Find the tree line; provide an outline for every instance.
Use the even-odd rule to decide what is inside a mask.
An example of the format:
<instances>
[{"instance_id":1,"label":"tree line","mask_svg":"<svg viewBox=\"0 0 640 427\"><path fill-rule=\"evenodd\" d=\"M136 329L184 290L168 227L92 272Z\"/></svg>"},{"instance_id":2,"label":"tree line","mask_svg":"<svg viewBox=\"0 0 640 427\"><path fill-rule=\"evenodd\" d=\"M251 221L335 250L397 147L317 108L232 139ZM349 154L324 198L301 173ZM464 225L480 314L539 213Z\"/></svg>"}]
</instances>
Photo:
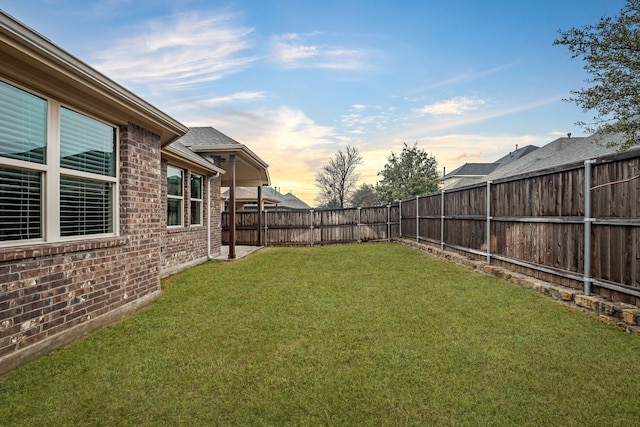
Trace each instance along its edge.
<instances>
[{"instance_id":1,"label":"tree line","mask_svg":"<svg viewBox=\"0 0 640 427\"><path fill-rule=\"evenodd\" d=\"M316 175L316 185L319 191L316 201L317 208L340 208L379 205L438 190L440 176L437 170L437 162L434 156L427 153L416 145L410 146L405 143L400 154L392 152L383 169L377 174L382 178L375 184L363 183L357 186L360 175L356 171L356 167L362 163L362 159L357 148L349 145L343 150L339 149L320 170Z\"/></svg>"}]
</instances>

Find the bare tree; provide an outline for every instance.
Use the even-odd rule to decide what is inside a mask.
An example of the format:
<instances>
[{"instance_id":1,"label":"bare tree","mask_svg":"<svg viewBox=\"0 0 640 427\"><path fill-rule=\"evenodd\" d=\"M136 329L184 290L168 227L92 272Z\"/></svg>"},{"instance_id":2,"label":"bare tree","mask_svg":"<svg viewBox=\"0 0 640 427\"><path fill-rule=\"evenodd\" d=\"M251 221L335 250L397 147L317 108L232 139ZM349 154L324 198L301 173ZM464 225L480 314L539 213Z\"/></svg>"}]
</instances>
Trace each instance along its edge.
<instances>
[{"instance_id":1,"label":"bare tree","mask_svg":"<svg viewBox=\"0 0 640 427\"><path fill-rule=\"evenodd\" d=\"M317 207L323 207L344 208L346 202L353 191L359 176L355 171L356 166L362 163L362 159L357 148L348 145L344 151L340 150L329 159L329 164L325 165L316 175L316 185L319 189L319 193L316 199Z\"/></svg>"}]
</instances>

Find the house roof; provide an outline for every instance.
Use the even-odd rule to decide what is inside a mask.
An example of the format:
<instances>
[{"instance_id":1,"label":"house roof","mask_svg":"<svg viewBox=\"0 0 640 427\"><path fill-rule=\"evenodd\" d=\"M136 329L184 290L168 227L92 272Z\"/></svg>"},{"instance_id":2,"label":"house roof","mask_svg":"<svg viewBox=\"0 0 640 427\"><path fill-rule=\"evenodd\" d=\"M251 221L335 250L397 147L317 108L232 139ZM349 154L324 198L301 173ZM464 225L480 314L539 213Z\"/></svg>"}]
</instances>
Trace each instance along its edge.
<instances>
[{"instance_id":1,"label":"house roof","mask_svg":"<svg viewBox=\"0 0 640 427\"><path fill-rule=\"evenodd\" d=\"M453 171L449 173L444 176L445 179L449 177L468 176L482 176L486 175L494 170L498 167L498 163L466 163Z\"/></svg>"},{"instance_id":2,"label":"house roof","mask_svg":"<svg viewBox=\"0 0 640 427\"><path fill-rule=\"evenodd\" d=\"M310 206L290 192L284 195L282 194L276 189L272 187L263 187L262 195L264 203L271 204L277 204L279 207L291 209L311 209ZM236 201L257 203L257 187L249 187L247 188L236 188ZM229 190L223 192L222 197L228 199L229 195Z\"/></svg>"},{"instance_id":3,"label":"house roof","mask_svg":"<svg viewBox=\"0 0 640 427\"><path fill-rule=\"evenodd\" d=\"M498 167L500 167L519 159L520 158L529 154L534 151L538 149L539 147L532 145L528 145L522 148L518 148L514 151L493 162L499 165Z\"/></svg>"},{"instance_id":4,"label":"house roof","mask_svg":"<svg viewBox=\"0 0 640 427\"><path fill-rule=\"evenodd\" d=\"M212 162L195 153L185 146L179 141L174 141L174 142L162 149L162 155L178 165L185 164L192 169L197 172L199 169L205 172L210 172L223 174L226 173L223 169L217 166Z\"/></svg>"},{"instance_id":5,"label":"house roof","mask_svg":"<svg viewBox=\"0 0 640 427\"><path fill-rule=\"evenodd\" d=\"M184 125L153 106L59 47L46 38L0 10L0 55L3 59L0 63L0 75L17 85L22 85L64 103L72 108L77 108L103 121L120 125L132 122L160 136L163 147L187 132L188 128Z\"/></svg>"},{"instance_id":6,"label":"house roof","mask_svg":"<svg viewBox=\"0 0 640 427\"><path fill-rule=\"evenodd\" d=\"M270 184L270 179L268 171L268 164L247 147L217 130L212 127L193 127L184 136L180 138L179 143L205 158L216 157L221 161L219 166L227 172L222 179L222 186L230 186L229 161L232 155L235 155L236 161L235 181L236 187L250 187L265 186Z\"/></svg>"},{"instance_id":7,"label":"house roof","mask_svg":"<svg viewBox=\"0 0 640 427\"><path fill-rule=\"evenodd\" d=\"M619 135L608 135L604 136L597 134L587 137L567 137L559 138L544 146L539 148L520 158L500 167L482 179L482 181L495 180L556 167L563 165L595 158L614 153L618 150L614 147L607 147L606 144L616 141L620 139Z\"/></svg>"}]
</instances>

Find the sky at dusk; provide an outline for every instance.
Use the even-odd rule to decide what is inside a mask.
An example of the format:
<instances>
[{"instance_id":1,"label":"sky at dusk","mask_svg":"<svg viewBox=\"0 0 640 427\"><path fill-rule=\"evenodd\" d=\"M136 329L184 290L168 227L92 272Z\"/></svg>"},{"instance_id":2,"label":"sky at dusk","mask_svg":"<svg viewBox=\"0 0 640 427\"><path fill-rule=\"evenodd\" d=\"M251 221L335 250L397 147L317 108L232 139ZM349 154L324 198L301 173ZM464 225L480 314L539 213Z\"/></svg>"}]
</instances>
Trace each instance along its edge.
<instances>
[{"instance_id":1,"label":"sky at dusk","mask_svg":"<svg viewBox=\"0 0 640 427\"><path fill-rule=\"evenodd\" d=\"M467 162L492 162L520 146L531 144L541 146L569 133L581 137L585 134L574 122L589 119L576 105L562 101L572 90L586 86L582 61L572 59L566 47L552 45L560 30L596 23L601 16L615 16L626 3L622 0L346 0L334 1L276 0L226 1L204 0L0 0L1 9L187 126L211 126L246 145L268 163L273 186L285 193L290 191L313 206L316 193L314 175L337 150L353 144L359 150L364 162L357 168L363 183L375 184L391 152L400 153L405 141L435 156L439 169L450 171Z\"/></svg>"}]
</instances>

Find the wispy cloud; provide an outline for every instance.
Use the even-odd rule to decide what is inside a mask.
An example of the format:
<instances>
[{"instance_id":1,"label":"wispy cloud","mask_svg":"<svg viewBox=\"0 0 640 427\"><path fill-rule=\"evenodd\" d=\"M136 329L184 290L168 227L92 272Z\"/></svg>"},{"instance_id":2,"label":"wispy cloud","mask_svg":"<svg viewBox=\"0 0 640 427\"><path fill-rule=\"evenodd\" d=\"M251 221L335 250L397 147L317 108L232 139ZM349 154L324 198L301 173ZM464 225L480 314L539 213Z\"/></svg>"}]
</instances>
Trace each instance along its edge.
<instances>
[{"instance_id":1,"label":"wispy cloud","mask_svg":"<svg viewBox=\"0 0 640 427\"><path fill-rule=\"evenodd\" d=\"M389 123L395 120L395 107L384 105L369 106L361 104L355 104L350 107L346 113L339 117L346 133L354 135L364 135L374 131L379 131L386 128Z\"/></svg>"},{"instance_id":2,"label":"wispy cloud","mask_svg":"<svg viewBox=\"0 0 640 427\"><path fill-rule=\"evenodd\" d=\"M196 110L203 108L215 108L233 103L234 105L238 102L251 102L261 100L265 98L265 93L261 91L243 91L224 96L209 98L181 104L174 107L172 109L177 111Z\"/></svg>"},{"instance_id":3,"label":"wispy cloud","mask_svg":"<svg viewBox=\"0 0 640 427\"><path fill-rule=\"evenodd\" d=\"M341 70L358 70L365 69L369 64L369 55L365 49L334 45L317 39L323 39L324 33L313 32L304 34L290 33L272 37L272 43L273 59L285 68L315 68Z\"/></svg>"},{"instance_id":4,"label":"wispy cloud","mask_svg":"<svg viewBox=\"0 0 640 427\"><path fill-rule=\"evenodd\" d=\"M174 16L169 20L150 20L133 28L121 39L113 42L111 47L95 55L94 66L106 74L117 80L145 85L161 90L187 88L213 81L246 68L258 58L243 53L252 47L249 36L254 29L234 25L235 14L230 13L223 13L215 15L204 16L193 14L183 14Z\"/></svg>"},{"instance_id":5,"label":"wispy cloud","mask_svg":"<svg viewBox=\"0 0 640 427\"><path fill-rule=\"evenodd\" d=\"M459 83L477 80L513 67L519 65L522 61L516 61L501 65L480 71L471 71L462 73L440 81L423 86L411 91L411 94L415 94L452 85Z\"/></svg>"},{"instance_id":6,"label":"wispy cloud","mask_svg":"<svg viewBox=\"0 0 640 427\"><path fill-rule=\"evenodd\" d=\"M416 112L423 115L429 114L430 115L460 115L468 111L475 110L484 105L486 101L471 97L456 97L451 99L428 105L426 105L421 108L413 110Z\"/></svg>"}]
</instances>

